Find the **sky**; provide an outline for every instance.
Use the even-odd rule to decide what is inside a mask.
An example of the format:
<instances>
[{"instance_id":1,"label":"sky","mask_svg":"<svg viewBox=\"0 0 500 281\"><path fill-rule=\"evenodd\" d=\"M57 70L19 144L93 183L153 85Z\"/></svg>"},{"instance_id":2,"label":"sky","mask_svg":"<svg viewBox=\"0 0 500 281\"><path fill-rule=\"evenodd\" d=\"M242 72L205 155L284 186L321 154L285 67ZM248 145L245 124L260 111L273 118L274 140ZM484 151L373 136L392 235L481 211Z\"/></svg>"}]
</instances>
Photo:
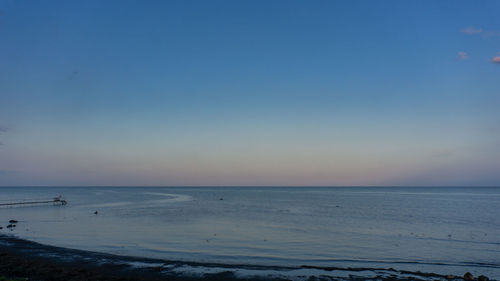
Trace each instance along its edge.
<instances>
[{"instance_id":1,"label":"sky","mask_svg":"<svg viewBox=\"0 0 500 281\"><path fill-rule=\"evenodd\" d=\"M156 185L160 186L249 185L348 186L352 185L471 186L500 186L500 1L297 1L291 0L193 1L46 1L0 0L0 185Z\"/></svg>"}]
</instances>

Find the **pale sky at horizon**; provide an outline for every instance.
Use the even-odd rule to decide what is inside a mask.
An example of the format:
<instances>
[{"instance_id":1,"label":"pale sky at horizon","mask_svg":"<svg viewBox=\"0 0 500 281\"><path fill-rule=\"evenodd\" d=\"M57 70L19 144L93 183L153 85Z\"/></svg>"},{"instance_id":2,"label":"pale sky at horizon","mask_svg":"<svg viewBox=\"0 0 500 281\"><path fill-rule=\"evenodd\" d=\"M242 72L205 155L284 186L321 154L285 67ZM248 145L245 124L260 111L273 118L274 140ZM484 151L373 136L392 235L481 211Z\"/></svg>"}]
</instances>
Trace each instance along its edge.
<instances>
[{"instance_id":1,"label":"pale sky at horizon","mask_svg":"<svg viewBox=\"0 0 500 281\"><path fill-rule=\"evenodd\" d=\"M0 0L0 185L151 185L168 186L193 185L488 185L500 187L500 1L105 1L22 1Z\"/></svg>"}]
</instances>

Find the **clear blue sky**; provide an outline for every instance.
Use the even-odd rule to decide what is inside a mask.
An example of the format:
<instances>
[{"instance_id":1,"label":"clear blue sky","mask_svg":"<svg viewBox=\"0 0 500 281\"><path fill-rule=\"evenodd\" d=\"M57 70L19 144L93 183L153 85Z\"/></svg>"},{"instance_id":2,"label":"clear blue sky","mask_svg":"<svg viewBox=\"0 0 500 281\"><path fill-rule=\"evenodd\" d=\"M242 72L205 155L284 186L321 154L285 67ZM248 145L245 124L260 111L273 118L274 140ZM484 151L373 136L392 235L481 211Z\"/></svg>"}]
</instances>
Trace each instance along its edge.
<instances>
[{"instance_id":1,"label":"clear blue sky","mask_svg":"<svg viewBox=\"0 0 500 281\"><path fill-rule=\"evenodd\" d=\"M160 1L0 1L0 185L500 185L500 1Z\"/></svg>"}]
</instances>

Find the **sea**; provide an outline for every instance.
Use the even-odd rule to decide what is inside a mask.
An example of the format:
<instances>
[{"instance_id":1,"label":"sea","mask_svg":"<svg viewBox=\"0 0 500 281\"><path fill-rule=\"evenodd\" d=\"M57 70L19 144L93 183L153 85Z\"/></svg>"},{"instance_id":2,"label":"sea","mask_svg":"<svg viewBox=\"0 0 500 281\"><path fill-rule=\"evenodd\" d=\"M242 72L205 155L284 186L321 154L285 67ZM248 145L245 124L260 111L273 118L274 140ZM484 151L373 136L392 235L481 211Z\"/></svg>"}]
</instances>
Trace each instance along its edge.
<instances>
[{"instance_id":1,"label":"sea","mask_svg":"<svg viewBox=\"0 0 500 281\"><path fill-rule=\"evenodd\" d=\"M466 272L500 280L500 187L465 187L0 187L0 203L50 199L60 195L68 202L63 207L50 204L9 207L0 207L0 235L13 236L47 245L124 256L176 261L175 265L164 269L182 275L232 270L238 276L270 276L296 280L307 280L315 276L341 276L389 274L402 276L414 272L423 272L461 276ZM6 228L12 218L19 221L15 228ZM147 262L135 262L134 266L148 266Z\"/></svg>"}]
</instances>

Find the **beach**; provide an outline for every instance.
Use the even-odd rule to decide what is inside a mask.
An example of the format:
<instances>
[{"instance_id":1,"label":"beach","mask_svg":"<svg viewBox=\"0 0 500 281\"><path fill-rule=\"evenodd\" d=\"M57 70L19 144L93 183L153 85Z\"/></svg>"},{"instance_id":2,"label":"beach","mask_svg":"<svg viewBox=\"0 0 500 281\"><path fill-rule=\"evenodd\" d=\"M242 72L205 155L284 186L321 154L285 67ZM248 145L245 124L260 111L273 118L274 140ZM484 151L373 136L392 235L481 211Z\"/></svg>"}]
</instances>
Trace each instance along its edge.
<instances>
[{"instance_id":1,"label":"beach","mask_svg":"<svg viewBox=\"0 0 500 281\"><path fill-rule=\"evenodd\" d=\"M140 268L134 268L127 264L123 263L126 259L108 255L47 246L15 238L2 236L0 239L1 243L0 250L0 276L23 280L52 280L56 281L71 280L107 280L116 281L121 280L126 281L161 280L237 280L229 276L224 276L224 274L215 274L210 276L186 277L159 274L160 267L155 266ZM102 262L105 258L108 262Z\"/></svg>"},{"instance_id":2,"label":"beach","mask_svg":"<svg viewBox=\"0 0 500 281\"><path fill-rule=\"evenodd\" d=\"M94 280L133 281L177 280L181 281L202 280L208 281L269 280L279 281L292 279L284 277L256 275L252 276L239 276L232 271L235 267L228 267L218 272L212 273L193 273L180 274L169 269L186 265L195 267L200 266L222 269L224 265L212 264L182 263L178 262L120 256L49 246L9 236L0 235L0 276L11 278L15 280L48 280L61 281L65 280L72 281ZM356 281L371 280L463 280L460 276L446 275L448 276L432 273L400 271L392 269L382 269L360 268L356 269L340 268L319 268L303 267L294 269L306 271L314 270L335 271L344 271L343 276L325 276L310 277L303 276L302 280L351 280ZM267 270L273 269L277 272L292 269L283 267L268 267ZM259 271L259 267L246 266L248 270L255 269ZM367 270L376 274L366 275Z\"/></svg>"}]
</instances>

